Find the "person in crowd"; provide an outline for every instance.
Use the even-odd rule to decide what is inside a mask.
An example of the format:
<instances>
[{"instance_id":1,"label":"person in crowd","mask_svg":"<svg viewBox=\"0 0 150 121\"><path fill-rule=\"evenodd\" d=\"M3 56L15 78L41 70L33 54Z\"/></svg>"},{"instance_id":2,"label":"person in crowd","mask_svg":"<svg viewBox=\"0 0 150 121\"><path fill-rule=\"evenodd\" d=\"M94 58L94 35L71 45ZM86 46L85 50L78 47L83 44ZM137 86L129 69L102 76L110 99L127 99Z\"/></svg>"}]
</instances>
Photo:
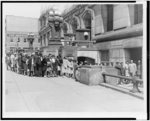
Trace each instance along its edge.
<instances>
[{"instance_id":1,"label":"person in crowd","mask_svg":"<svg viewBox=\"0 0 150 121\"><path fill-rule=\"evenodd\" d=\"M76 71L78 68L78 64L76 60L74 60L73 63L73 75L75 80L77 80L76 77Z\"/></svg>"},{"instance_id":2,"label":"person in crowd","mask_svg":"<svg viewBox=\"0 0 150 121\"><path fill-rule=\"evenodd\" d=\"M59 56L56 57L56 61L57 65L56 63L57 69L57 75L60 76L61 74L61 64Z\"/></svg>"},{"instance_id":3,"label":"person in crowd","mask_svg":"<svg viewBox=\"0 0 150 121\"><path fill-rule=\"evenodd\" d=\"M39 53L39 59L40 59L40 63L39 63L39 71L38 72L40 76L42 76L42 68L43 68L42 66L42 61L43 61L43 59L44 59L44 61L46 61L46 64L44 68L47 67L47 61L46 61L46 56L45 55L43 55L41 53ZM45 59L44 59L45 58ZM46 72L46 71L45 72Z\"/></svg>"},{"instance_id":4,"label":"person in crowd","mask_svg":"<svg viewBox=\"0 0 150 121\"><path fill-rule=\"evenodd\" d=\"M51 56L50 54L47 58L47 77L53 76L52 75L52 67Z\"/></svg>"},{"instance_id":5,"label":"person in crowd","mask_svg":"<svg viewBox=\"0 0 150 121\"><path fill-rule=\"evenodd\" d=\"M7 52L6 57L6 66L7 70L11 69L11 61L10 56Z\"/></svg>"},{"instance_id":6,"label":"person in crowd","mask_svg":"<svg viewBox=\"0 0 150 121\"><path fill-rule=\"evenodd\" d=\"M115 67L118 71L118 75L124 76L124 69L122 61L121 63L117 62ZM123 80L120 78L119 77L118 82L117 84L121 84Z\"/></svg>"},{"instance_id":7,"label":"person in crowd","mask_svg":"<svg viewBox=\"0 0 150 121\"><path fill-rule=\"evenodd\" d=\"M63 61L62 64L61 75L64 76L65 76L66 72L67 65L66 64L66 57L64 57L62 61Z\"/></svg>"},{"instance_id":8,"label":"person in crowd","mask_svg":"<svg viewBox=\"0 0 150 121\"><path fill-rule=\"evenodd\" d=\"M43 78L47 69L47 61L46 56L44 56L41 62L42 72L42 76Z\"/></svg>"},{"instance_id":9,"label":"person in crowd","mask_svg":"<svg viewBox=\"0 0 150 121\"><path fill-rule=\"evenodd\" d=\"M71 77L71 59L68 58L67 67L67 71L68 77Z\"/></svg>"},{"instance_id":10,"label":"person in crowd","mask_svg":"<svg viewBox=\"0 0 150 121\"><path fill-rule=\"evenodd\" d=\"M69 58L66 58L66 76L69 77L70 69L70 65Z\"/></svg>"},{"instance_id":11,"label":"person in crowd","mask_svg":"<svg viewBox=\"0 0 150 121\"><path fill-rule=\"evenodd\" d=\"M42 56L39 56L41 55L37 52L36 51L35 58L35 76L40 77L42 75L42 71L41 64Z\"/></svg>"},{"instance_id":12,"label":"person in crowd","mask_svg":"<svg viewBox=\"0 0 150 121\"><path fill-rule=\"evenodd\" d=\"M29 72L29 76L33 76L35 72L34 73L35 65L35 60L33 52L31 56L29 59L28 64Z\"/></svg>"},{"instance_id":13,"label":"person in crowd","mask_svg":"<svg viewBox=\"0 0 150 121\"><path fill-rule=\"evenodd\" d=\"M138 60L137 69L137 75L141 80L142 76L142 65L140 60Z\"/></svg>"},{"instance_id":14,"label":"person in crowd","mask_svg":"<svg viewBox=\"0 0 150 121\"><path fill-rule=\"evenodd\" d=\"M73 79L73 75L74 71L73 72L74 68L73 70L74 66L73 61L72 59L70 62L70 75Z\"/></svg>"},{"instance_id":15,"label":"person in crowd","mask_svg":"<svg viewBox=\"0 0 150 121\"><path fill-rule=\"evenodd\" d=\"M79 65L82 66L84 63L82 60Z\"/></svg>"},{"instance_id":16,"label":"person in crowd","mask_svg":"<svg viewBox=\"0 0 150 121\"><path fill-rule=\"evenodd\" d=\"M129 64L127 60L124 67L125 67L125 76L129 77L130 76L129 71Z\"/></svg>"},{"instance_id":17,"label":"person in crowd","mask_svg":"<svg viewBox=\"0 0 150 121\"><path fill-rule=\"evenodd\" d=\"M15 72L18 73L18 56L15 52L14 56L16 57L14 57L15 65L14 63Z\"/></svg>"},{"instance_id":18,"label":"person in crowd","mask_svg":"<svg viewBox=\"0 0 150 121\"><path fill-rule=\"evenodd\" d=\"M29 63L30 56L27 55L26 60L27 70L27 74L29 77L29 65L28 67Z\"/></svg>"},{"instance_id":19,"label":"person in crowd","mask_svg":"<svg viewBox=\"0 0 150 121\"><path fill-rule=\"evenodd\" d=\"M52 65L52 76L56 77L57 76L57 72L56 59L54 55L53 54L51 59Z\"/></svg>"},{"instance_id":20,"label":"person in crowd","mask_svg":"<svg viewBox=\"0 0 150 121\"><path fill-rule=\"evenodd\" d=\"M129 72L131 77L134 77L136 75L137 67L135 63L134 63L132 59L131 62L129 65Z\"/></svg>"},{"instance_id":21,"label":"person in crowd","mask_svg":"<svg viewBox=\"0 0 150 121\"><path fill-rule=\"evenodd\" d=\"M26 75L26 71L27 67L26 62L26 53L23 53L22 60L22 74L25 75Z\"/></svg>"},{"instance_id":22,"label":"person in crowd","mask_svg":"<svg viewBox=\"0 0 150 121\"><path fill-rule=\"evenodd\" d=\"M10 57L11 61L11 71L15 72L13 71L15 71L15 66L14 68L15 62L15 57L13 53L12 53Z\"/></svg>"},{"instance_id":23,"label":"person in crowd","mask_svg":"<svg viewBox=\"0 0 150 121\"><path fill-rule=\"evenodd\" d=\"M125 76L129 77L130 76L129 71L129 64L127 60L124 67L125 71ZM126 80L125 78L125 83L127 83L131 80Z\"/></svg>"},{"instance_id":24,"label":"person in crowd","mask_svg":"<svg viewBox=\"0 0 150 121\"><path fill-rule=\"evenodd\" d=\"M22 67L22 53L19 53L18 56L18 73L21 74L22 74L22 69L21 71Z\"/></svg>"}]
</instances>

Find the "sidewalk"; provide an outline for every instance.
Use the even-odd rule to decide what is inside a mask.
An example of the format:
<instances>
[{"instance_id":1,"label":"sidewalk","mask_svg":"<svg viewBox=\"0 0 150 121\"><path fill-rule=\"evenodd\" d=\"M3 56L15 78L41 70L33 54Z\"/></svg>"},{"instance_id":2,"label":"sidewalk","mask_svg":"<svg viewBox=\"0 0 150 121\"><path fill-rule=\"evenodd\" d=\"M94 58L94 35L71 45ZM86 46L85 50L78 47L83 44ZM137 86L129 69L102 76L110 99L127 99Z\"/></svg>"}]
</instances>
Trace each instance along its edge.
<instances>
[{"instance_id":1,"label":"sidewalk","mask_svg":"<svg viewBox=\"0 0 150 121\"><path fill-rule=\"evenodd\" d=\"M16 82L16 74L11 72L6 73L10 75L8 75L6 76L5 85L5 102L7 105L5 109L7 113L7 111L12 112L10 111L16 112L21 111L28 112L29 110L26 104L22 94L21 95L21 91L20 91L18 86ZM12 74L9 74L10 73Z\"/></svg>"},{"instance_id":2,"label":"sidewalk","mask_svg":"<svg viewBox=\"0 0 150 121\"><path fill-rule=\"evenodd\" d=\"M11 72L6 71L7 74L5 82L5 90L7 90L5 94L5 106L6 112L136 112L140 112L144 111L144 106L143 108L144 101L142 100L126 94L120 93L119 91L115 91L111 89L108 89L103 86L90 86L77 82L74 80L70 78L64 77L51 78L35 77L30 77L21 75Z\"/></svg>"}]
</instances>

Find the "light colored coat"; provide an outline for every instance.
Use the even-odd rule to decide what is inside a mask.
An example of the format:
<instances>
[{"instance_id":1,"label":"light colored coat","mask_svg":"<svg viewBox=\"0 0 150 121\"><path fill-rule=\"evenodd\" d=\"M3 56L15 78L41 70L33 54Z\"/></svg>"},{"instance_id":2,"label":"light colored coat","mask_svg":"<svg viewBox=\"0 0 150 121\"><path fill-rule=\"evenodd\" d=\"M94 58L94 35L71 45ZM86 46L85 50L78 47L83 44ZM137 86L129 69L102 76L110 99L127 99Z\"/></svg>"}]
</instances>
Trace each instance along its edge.
<instances>
[{"instance_id":1,"label":"light colored coat","mask_svg":"<svg viewBox=\"0 0 150 121\"><path fill-rule=\"evenodd\" d=\"M129 72L133 74L133 76L135 76L137 69L137 67L135 63L131 63L130 65L129 63Z\"/></svg>"}]
</instances>

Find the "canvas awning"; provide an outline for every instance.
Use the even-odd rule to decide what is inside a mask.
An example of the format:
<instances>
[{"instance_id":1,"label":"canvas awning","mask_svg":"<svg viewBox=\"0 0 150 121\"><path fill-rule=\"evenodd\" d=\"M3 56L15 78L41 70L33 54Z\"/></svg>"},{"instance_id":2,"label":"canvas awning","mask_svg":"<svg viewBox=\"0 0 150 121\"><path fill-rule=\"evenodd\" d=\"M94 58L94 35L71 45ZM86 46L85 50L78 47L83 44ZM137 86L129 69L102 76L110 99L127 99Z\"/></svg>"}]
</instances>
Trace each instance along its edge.
<instances>
[{"instance_id":1,"label":"canvas awning","mask_svg":"<svg viewBox=\"0 0 150 121\"><path fill-rule=\"evenodd\" d=\"M99 55L98 51L77 51L77 57L87 57L95 59L96 64L98 61L99 63Z\"/></svg>"}]
</instances>

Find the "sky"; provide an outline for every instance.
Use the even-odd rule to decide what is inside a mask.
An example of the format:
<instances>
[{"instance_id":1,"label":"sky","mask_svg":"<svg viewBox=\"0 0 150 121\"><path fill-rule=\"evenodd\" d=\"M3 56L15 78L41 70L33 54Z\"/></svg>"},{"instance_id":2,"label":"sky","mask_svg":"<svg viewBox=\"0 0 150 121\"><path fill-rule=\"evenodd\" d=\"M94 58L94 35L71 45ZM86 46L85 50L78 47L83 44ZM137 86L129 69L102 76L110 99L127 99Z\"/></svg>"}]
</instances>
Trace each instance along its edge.
<instances>
[{"instance_id":1,"label":"sky","mask_svg":"<svg viewBox=\"0 0 150 121\"><path fill-rule=\"evenodd\" d=\"M67 8L73 4L59 3L54 3L56 4L52 3L4 3L3 6L3 12L4 18L7 14L8 15L23 16L26 17L39 18L40 15L42 10L47 8L51 6L52 7L56 9L57 11L57 13L61 13L65 8Z\"/></svg>"}]
</instances>

